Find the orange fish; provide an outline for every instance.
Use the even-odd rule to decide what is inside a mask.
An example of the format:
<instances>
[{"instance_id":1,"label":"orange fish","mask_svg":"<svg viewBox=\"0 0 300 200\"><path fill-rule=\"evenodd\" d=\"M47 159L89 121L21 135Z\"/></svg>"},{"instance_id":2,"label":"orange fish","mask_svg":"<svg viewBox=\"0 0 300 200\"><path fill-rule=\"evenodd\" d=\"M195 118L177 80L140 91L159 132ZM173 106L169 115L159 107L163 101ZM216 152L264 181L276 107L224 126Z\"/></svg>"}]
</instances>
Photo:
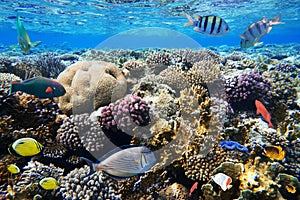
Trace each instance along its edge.
<instances>
[{"instance_id":1,"label":"orange fish","mask_svg":"<svg viewBox=\"0 0 300 200\"><path fill-rule=\"evenodd\" d=\"M198 182L195 182L191 188L189 194L190 197L191 195L196 188L197 190Z\"/></svg>"},{"instance_id":2,"label":"orange fish","mask_svg":"<svg viewBox=\"0 0 300 200\"><path fill-rule=\"evenodd\" d=\"M255 99L255 104L257 109L256 113L258 114L256 115L261 114L264 119L264 120L268 122L268 127L270 128L274 128L274 127L271 121L271 116L267 109L266 108L260 101L256 100Z\"/></svg>"}]
</instances>

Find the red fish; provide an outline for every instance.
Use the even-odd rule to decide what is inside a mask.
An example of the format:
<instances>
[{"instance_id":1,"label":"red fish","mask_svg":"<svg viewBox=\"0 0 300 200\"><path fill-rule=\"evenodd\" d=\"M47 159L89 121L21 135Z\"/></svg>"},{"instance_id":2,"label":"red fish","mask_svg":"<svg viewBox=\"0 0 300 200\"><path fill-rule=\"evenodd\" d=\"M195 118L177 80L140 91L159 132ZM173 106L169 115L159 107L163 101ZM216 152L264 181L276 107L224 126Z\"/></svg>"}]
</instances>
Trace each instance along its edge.
<instances>
[{"instance_id":1,"label":"red fish","mask_svg":"<svg viewBox=\"0 0 300 200\"><path fill-rule=\"evenodd\" d=\"M198 182L195 182L191 188L189 194L190 197L191 195L196 188L197 190Z\"/></svg>"},{"instance_id":2,"label":"red fish","mask_svg":"<svg viewBox=\"0 0 300 200\"><path fill-rule=\"evenodd\" d=\"M265 121L268 122L268 127L270 128L274 128L274 127L271 121L271 116L267 109L266 108L260 101L256 100L255 99L255 104L257 109L256 113L259 114L261 114Z\"/></svg>"}]
</instances>

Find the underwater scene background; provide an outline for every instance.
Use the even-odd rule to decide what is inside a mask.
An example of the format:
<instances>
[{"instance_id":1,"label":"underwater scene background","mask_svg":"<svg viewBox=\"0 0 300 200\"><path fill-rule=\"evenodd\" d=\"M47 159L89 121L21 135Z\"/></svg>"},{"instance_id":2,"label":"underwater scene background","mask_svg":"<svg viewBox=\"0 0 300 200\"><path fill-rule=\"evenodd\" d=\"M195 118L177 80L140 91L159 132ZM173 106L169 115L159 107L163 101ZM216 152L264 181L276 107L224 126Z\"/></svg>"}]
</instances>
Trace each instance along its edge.
<instances>
[{"instance_id":1,"label":"underwater scene background","mask_svg":"<svg viewBox=\"0 0 300 200\"><path fill-rule=\"evenodd\" d=\"M22 1L3 1L0 5L0 154L0 199L22 200L55 199L80 200L122 199L126 200L147 199L169 200L173 199L200 200L300 200L300 55L299 32L300 0L281 1L277 0L215 0L211 1L139 0L70 1L66 0Z\"/></svg>"}]
</instances>

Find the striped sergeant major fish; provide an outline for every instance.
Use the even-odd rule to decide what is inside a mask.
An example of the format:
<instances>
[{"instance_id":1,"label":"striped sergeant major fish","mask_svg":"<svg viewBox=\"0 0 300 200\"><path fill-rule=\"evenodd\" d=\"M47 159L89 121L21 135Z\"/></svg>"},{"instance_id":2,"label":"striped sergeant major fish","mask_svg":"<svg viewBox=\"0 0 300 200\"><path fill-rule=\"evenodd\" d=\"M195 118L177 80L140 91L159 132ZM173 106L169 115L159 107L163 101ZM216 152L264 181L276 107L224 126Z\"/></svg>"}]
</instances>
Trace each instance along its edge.
<instances>
[{"instance_id":1,"label":"striped sergeant major fish","mask_svg":"<svg viewBox=\"0 0 300 200\"><path fill-rule=\"evenodd\" d=\"M195 14L194 16L195 20L189 15L187 14L185 14L188 20L188 22L183 25L186 26L194 26L194 30L201 33L211 36L222 36L226 34L230 31L228 24L225 21L225 20L219 17L213 15L207 16L199 16Z\"/></svg>"},{"instance_id":2,"label":"striped sergeant major fish","mask_svg":"<svg viewBox=\"0 0 300 200\"><path fill-rule=\"evenodd\" d=\"M242 39L240 43L241 48L246 48L259 45L263 43L264 42L258 42L262 36L266 35L267 34L272 30L272 26L280 24L284 24L284 22L279 22L280 18L281 18L281 14L279 14L271 20L267 20L269 19L266 17L256 22L251 24L246 30L243 34L239 35Z\"/></svg>"}]
</instances>

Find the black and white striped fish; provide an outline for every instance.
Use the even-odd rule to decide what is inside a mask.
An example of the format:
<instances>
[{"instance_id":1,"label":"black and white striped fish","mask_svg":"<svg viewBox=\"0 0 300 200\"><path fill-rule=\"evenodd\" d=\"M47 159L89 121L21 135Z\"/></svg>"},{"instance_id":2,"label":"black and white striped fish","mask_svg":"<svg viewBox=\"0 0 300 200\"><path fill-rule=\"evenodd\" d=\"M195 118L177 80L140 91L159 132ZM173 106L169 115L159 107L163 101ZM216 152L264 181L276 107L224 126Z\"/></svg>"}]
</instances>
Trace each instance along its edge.
<instances>
[{"instance_id":1,"label":"black and white striped fish","mask_svg":"<svg viewBox=\"0 0 300 200\"><path fill-rule=\"evenodd\" d=\"M271 20L269 21L267 17L264 18L256 22L251 24L246 30L243 34L239 35L242 39L240 43L240 45L242 48L246 48L259 45L260 44L262 44L262 42L258 42L261 37L267 34L271 31L273 25L284 24L284 22L279 22L281 15L282 14L279 14Z\"/></svg>"},{"instance_id":2,"label":"black and white striped fish","mask_svg":"<svg viewBox=\"0 0 300 200\"><path fill-rule=\"evenodd\" d=\"M195 31L212 36L221 36L227 34L230 30L228 25L225 21L225 20L219 17L213 15L207 16L199 16L195 14L194 16L195 20L189 15L187 13L186 16L188 20L188 22L183 25L186 26L195 26L194 29Z\"/></svg>"}]
</instances>

